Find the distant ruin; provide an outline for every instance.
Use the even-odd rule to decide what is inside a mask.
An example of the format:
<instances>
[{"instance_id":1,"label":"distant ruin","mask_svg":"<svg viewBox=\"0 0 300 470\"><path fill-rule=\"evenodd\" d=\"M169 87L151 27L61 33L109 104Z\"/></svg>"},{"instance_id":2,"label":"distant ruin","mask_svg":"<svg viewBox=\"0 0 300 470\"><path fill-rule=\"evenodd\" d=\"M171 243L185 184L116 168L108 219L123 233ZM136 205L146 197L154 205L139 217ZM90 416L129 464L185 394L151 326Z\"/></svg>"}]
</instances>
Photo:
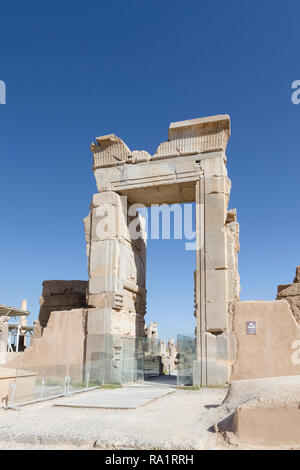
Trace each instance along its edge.
<instances>
[{"instance_id":1,"label":"distant ruin","mask_svg":"<svg viewBox=\"0 0 300 470\"><path fill-rule=\"evenodd\" d=\"M160 339L159 345L160 349L159 350L159 356L161 364L160 369L161 373L169 375L175 375L177 371L176 370L177 352L175 342L171 337L167 343ZM158 328L158 322L151 322L145 329L146 336L150 339L159 339Z\"/></svg>"}]
</instances>

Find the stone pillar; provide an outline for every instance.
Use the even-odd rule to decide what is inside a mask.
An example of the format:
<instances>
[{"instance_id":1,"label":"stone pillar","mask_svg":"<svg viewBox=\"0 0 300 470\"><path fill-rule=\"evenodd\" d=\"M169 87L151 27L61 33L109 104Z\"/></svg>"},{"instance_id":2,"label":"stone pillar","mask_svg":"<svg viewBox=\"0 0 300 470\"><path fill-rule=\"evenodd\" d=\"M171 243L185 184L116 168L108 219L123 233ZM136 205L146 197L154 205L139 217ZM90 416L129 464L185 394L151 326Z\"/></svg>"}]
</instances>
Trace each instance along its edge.
<instances>
[{"instance_id":1,"label":"stone pillar","mask_svg":"<svg viewBox=\"0 0 300 470\"><path fill-rule=\"evenodd\" d=\"M145 336L145 326L144 317L146 309L145 269L146 265L146 238L143 220L139 214L128 205L127 198L113 191L104 191L93 196L90 214L84 221L87 246L89 281L87 297L87 303L89 307L87 323L86 360L91 361L100 360L105 366L105 381L122 382L123 365L126 360L126 367L127 381L135 380L135 373L137 366L135 338Z\"/></svg>"},{"instance_id":2,"label":"stone pillar","mask_svg":"<svg viewBox=\"0 0 300 470\"><path fill-rule=\"evenodd\" d=\"M103 319L99 333L106 334L116 334L133 337L145 336L145 329L144 318L146 303L145 276L146 252L146 238L142 218L136 213L132 216L127 216L128 212L127 199L112 191L106 191L94 195L89 216L84 220L86 236L89 278L87 301L89 307L96 308ZM130 231L130 223L138 227L139 238L135 239Z\"/></svg>"},{"instance_id":3,"label":"stone pillar","mask_svg":"<svg viewBox=\"0 0 300 470\"><path fill-rule=\"evenodd\" d=\"M20 317L20 322L21 326L27 326L27 316L25 315L21 316ZM27 301L25 298L21 303L21 310L26 311L27 311Z\"/></svg>"},{"instance_id":4,"label":"stone pillar","mask_svg":"<svg viewBox=\"0 0 300 470\"><path fill-rule=\"evenodd\" d=\"M5 321L0 321L0 353L5 353L7 352L8 338L8 323Z\"/></svg>"},{"instance_id":5,"label":"stone pillar","mask_svg":"<svg viewBox=\"0 0 300 470\"><path fill-rule=\"evenodd\" d=\"M223 384L229 381L232 356L229 339L232 335L230 325L230 304L239 298L239 278L237 269L238 235L238 228L235 211L227 212L230 189L230 181L227 177L225 164L219 157L218 161L210 162L210 167L204 164L204 175L196 182L196 220L197 238L195 284L196 312L197 325L196 329L197 337L197 359L194 363L193 370L193 376L194 384L205 385Z\"/></svg>"},{"instance_id":6,"label":"stone pillar","mask_svg":"<svg viewBox=\"0 0 300 470\"><path fill-rule=\"evenodd\" d=\"M204 207L204 179L202 176L196 183L196 197L195 195L196 203L196 269L194 274L196 306L196 334L197 360L194 366L193 375L194 384L202 385L207 383L207 347L205 334L206 326L206 315L205 308L206 304L205 299L205 283L206 279L205 272L205 251L204 247L205 239L204 234L205 230Z\"/></svg>"},{"instance_id":7,"label":"stone pillar","mask_svg":"<svg viewBox=\"0 0 300 470\"><path fill-rule=\"evenodd\" d=\"M158 323L156 322L150 322L147 328L145 328L145 333L147 337L147 338L152 339L158 339Z\"/></svg>"},{"instance_id":8,"label":"stone pillar","mask_svg":"<svg viewBox=\"0 0 300 470\"><path fill-rule=\"evenodd\" d=\"M160 344L160 355L163 356L167 354L167 349L165 341L161 341Z\"/></svg>"},{"instance_id":9,"label":"stone pillar","mask_svg":"<svg viewBox=\"0 0 300 470\"><path fill-rule=\"evenodd\" d=\"M168 353L171 359L174 361L177 353L174 339L172 337L168 342Z\"/></svg>"}]
</instances>

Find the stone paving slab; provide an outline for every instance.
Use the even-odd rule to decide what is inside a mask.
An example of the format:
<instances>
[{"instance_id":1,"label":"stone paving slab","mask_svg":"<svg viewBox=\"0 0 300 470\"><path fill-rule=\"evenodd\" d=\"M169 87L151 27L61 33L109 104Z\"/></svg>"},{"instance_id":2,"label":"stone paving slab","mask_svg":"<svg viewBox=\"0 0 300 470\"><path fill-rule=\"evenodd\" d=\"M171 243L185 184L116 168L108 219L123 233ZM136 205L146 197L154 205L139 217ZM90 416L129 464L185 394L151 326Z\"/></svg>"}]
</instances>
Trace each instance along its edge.
<instances>
[{"instance_id":1,"label":"stone paving slab","mask_svg":"<svg viewBox=\"0 0 300 470\"><path fill-rule=\"evenodd\" d=\"M118 409L135 409L159 398L175 391L174 387L163 386L164 387L149 383L149 384L142 383L140 384L129 385L118 389L99 389L79 394L75 396L68 397L53 404L53 406L83 408L95 408Z\"/></svg>"}]
</instances>

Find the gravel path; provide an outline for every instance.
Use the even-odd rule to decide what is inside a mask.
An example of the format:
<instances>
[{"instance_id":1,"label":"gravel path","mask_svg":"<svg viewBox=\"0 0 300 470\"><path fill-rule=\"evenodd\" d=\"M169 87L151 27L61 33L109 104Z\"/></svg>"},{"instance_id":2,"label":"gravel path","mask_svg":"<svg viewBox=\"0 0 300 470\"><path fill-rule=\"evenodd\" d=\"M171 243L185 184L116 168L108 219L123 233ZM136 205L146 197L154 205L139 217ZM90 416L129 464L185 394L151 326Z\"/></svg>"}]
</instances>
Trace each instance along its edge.
<instances>
[{"instance_id":1,"label":"gravel path","mask_svg":"<svg viewBox=\"0 0 300 470\"><path fill-rule=\"evenodd\" d=\"M136 409L128 410L69 408L53 406L54 402L59 404L60 400L55 400L23 407L18 411L12 410L0 410L0 449L62 449L67 448L130 449L205 449L220 448L223 444L220 438L208 429L217 421L219 406L226 395L227 389L202 389L198 391L178 390Z\"/></svg>"}]
</instances>

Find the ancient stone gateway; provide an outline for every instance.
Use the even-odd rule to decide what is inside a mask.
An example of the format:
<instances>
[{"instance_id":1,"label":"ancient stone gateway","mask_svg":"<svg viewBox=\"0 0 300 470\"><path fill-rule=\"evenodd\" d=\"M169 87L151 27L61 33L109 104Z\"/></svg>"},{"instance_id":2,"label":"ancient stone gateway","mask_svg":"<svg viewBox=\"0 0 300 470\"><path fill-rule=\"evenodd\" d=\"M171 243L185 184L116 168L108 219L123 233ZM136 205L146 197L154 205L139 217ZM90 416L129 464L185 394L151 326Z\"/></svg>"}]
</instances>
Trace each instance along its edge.
<instances>
[{"instance_id":1,"label":"ancient stone gateway","mask_svg":"<svg viewBox=\"0 0 300 470\"><path fill-rule=\"evenodd\" d=\"M89 280L87 302L89 309L87 327L86 360L95 359L99 350L99 338L109 335L137 338L145 335L146 289L146 238L142 220L137 212L137 205L188 203L196 202L196 261L194 277L197 355L193 365L193 382L202 385L226 383L230 377L235 348L231 323L231 304L239 298L238 252L239 248L238 236L239 230L235 211L227 211L231 184L227 176L226 161L226 148L230 133L230 120L228 115L215 116L172 123L169 128L168 140L160 144L155 154L150 156L146 151L131 151L121 139L112 134L96 138L96 142L91 145L94 159L93 169L99 193L93 196L89 216L84 220L87 246ZM133 237L130 228L131 223L138 227L140 235L137 239Z\"/></svg>"}]
</instances>

